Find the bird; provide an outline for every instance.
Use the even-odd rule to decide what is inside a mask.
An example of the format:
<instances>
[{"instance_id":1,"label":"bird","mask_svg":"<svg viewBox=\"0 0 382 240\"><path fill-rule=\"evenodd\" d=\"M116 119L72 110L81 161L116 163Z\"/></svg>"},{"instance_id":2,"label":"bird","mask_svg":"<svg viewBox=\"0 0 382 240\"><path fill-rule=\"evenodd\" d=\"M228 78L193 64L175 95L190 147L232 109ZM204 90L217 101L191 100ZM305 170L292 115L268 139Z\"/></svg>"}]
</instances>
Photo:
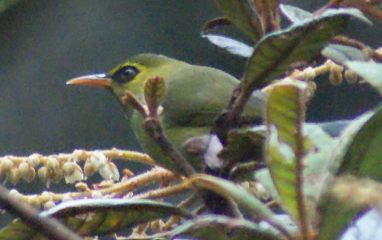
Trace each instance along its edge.
<instances>
[{"instance_id":1,"label":"bird","mask_svg":"<svg viewBox=\"0 0 382 240\"><path fill-rule=\"evenodd\" d=\"M144 102L144 85L147 80L160 77L164 80L166 93L161 102L162 110L159 117L165 135L174 146L187 160L194 169L198 172L202 171L206 164L202 157L203 153L208 147L211 129L216 119L228 105L234 90L240 82L237 78L221 70L206 66L195 65L163 55L147 53L143 53L131 57L104 73L77 77L67 81L67 85L83 85L103 88L111 92L121 104L131 127L144 152L148 154L161 166L179 173L178 169L168 155L161 151L157 144L147 133L142 125L144 120L141 114L133 108L124 104L122 99L127 90L133 94L139 102ZM264 96L260 94L253 94L248 103L242 115L249 121L257 119L261 116L264 104ZM201 140L196 142L203 142L202 150L196 154L192 144L188 144L190 139Z\"/></svg>"}]
</instances>

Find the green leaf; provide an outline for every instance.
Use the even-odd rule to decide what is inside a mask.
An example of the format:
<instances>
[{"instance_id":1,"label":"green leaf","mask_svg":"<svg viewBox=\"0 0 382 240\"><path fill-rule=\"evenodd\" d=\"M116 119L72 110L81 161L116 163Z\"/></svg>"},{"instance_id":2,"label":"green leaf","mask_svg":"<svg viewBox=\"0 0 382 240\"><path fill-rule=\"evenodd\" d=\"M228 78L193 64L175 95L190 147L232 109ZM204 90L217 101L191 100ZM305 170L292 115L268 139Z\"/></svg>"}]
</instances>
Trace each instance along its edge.
<instances>
[{"instance_id":1,"label":"green leaf","mask_svg":"<svg viewBox=\"0 0 382 240\"><path fill-rule=\"evenodd\" d=\"M304 61L309 62L313 60L319 55L321 50L332 37L340 33L344 28L351 17L355 17L364 21L368 21L358 9L344 9L328 10L321 15L315 18L311 18L295 23L286 29L269 34L262 38L256 46L253 54L247 64L246 71L242 83L245 90L249 92L256 88L260 88L270 81L278 77L287 70L294 63Z\"/></svg>"},{"instance_id":2,"label":"green leaf","mask_svg":"<svg viewBox=\"0 0 382 240\"><path fill-rule=\"evenodd\" d=\"M360 177L369 177L374 179L380 181L382 180L382 166L381 161L382 153L382 149L381 145L382 141L382 105L376 111L374 115L367 121L357 133L352 140L352 141L347 149L342 161L342 163L339 169L339 174L353 174Z\"/></svg>"},{"instance_id":3,"label":"green leaf","mask_svg":"<svg viewBox=\"0 0 382 240\"><path fill-rule=\"evenodd\" d=\"M300 226L307 226L306 202L303 192L303 160L305 155L308 150L306 146L307 142L303 132L303 126L305 115L305 109L304 98L307 87L304 82L293 80L285 80L270 86L267 90L268 98L266 113L267 136L266 147L266 161L274 183L280 198L282 207L295 219L300 223ZM301 229L306 233L307 228Z\"/></svg>"},{"instance_id":4,"label":"green leaf","mask_svg":"<svg viewBox=\"0 0 382 240\"><path fill-rule=\"evenodd\" d=\"M202 29L201 34L202 35L203 35L213 30L214 29L231 25L231 23L229 19L223 16L224 17L218 17L210 20L205 23Z\"/></svg>"},{"instance_id":5,"label":"green leaf","mask_svg":"<svg viewBox=\"0 0 382 240\"><path fill-rule=\"evenodd\" d=\"M356 48L348 46L337 44L330 44L321 51L322 55L327 58L337 63L341 64L345 64L345 62L350 61L367 61L369 57L363 52L360 50Z\"/></svg>"},{"instance_id":6,"label":"green leaf","mask_svg":"<svg viewBox=\"0 0 382 240\"><path fill-rule=\"evenodd\" d=\"M127 238L130 239L138 240L177 239L196 239L200 240L207 239L232 240L251 239L274 240L281 239L276 235L265 228L267 227L262 227L250 221L244 219L232 218L220 215L204 215L191 220L186 221L172 230L167 232L164 232L152 235L135 238Z\"/></svg>"},{"instance_id":7,"label":"green leaf","mask_svg":"<svg viewBox=\"0 0 382 240\"><path fill-rule=\"evenodd\" d=\"M353 71L359 75L366 81L370 84L382 95L382 64L378 63L370 62L368 62L351 61L346 63L346 66Z\"/></svg>"},{"instance_id":8,"label":"green leaf","mask_svg":"<svg viewBox=\"0 0 382 240\"><path fill-rule=\"evenodd\" d=\"M284 4L280 4L280 9L283 14L293 23L305 20L308 18L310 18L314 16L309 12L303 9L299 8L295 6Z\"/></svg>"},{"instance_id":9,"label":"green leaf","mask_svg":"<svg viewBox=\"0 0 382 240\"><path fill-rule=\"evenodd\" d=\"M280 239L278 236L260 229L257 225L250 221L243 219L230 218L223 216L206 215L192 220L187 221L173 230L170 235L172 237L186 237L187 239L191 237L198 239L208 239L231 240L251 239L255 239L272 240Z\"/></svg>"},{"instance_id":10,"label":"green leaf","mask_svg":"<svg viewBox=\"0 0 382 240\"><path fill-rule=\"evenodd\" d=\"M331 155L336 146L337 141L330 136L322 128L324 124L324 128L328 123L320 124L322 123L309 123L304 125L304 132L307 138L311 141L312 147L312 151L307 153L304 159L304 195L314 202L310 203L315 206L318 201L320 191L322 188L328 175L328 170L331 165L330 158ZM255 179L263 185L274 200L280 202L279 194L278 193L268 169L262 169L255 172Z\"/></svg>"},{"instance_id":11,"label":"green leaf","mask_svg":"<svg viewBox=\"0 0 382 240\"><path fill-rule=\"evenodd\" d=\"M311 143L313 149L307 153L304 158L304 195L312 201L313 201L314 208L319 200L320 195L319 195L326 182L331 164L330 157L336 146L337 140L328 135L322 128L322 124L305 124L304 128L304 132Z\"/></svg>"},{"instance_id":12,"label":"green leaf","mask_svg":"<svg viewBox=\"0 0 382 240\"><path fill-rule=\"evenodd\" d=\"M336 201L338 200L331 198L325 196L320 203L319 210L321 217L320 216L319 234L316 240L338 239L343 231L344 231L347 224L350 224L352 219L355 215L360 209L355 209L354 205L348 204L345 202Z\"/></svg>"},{"instance_id":13,"label":"green leaf","mask_svg":"<svg viewBox=\"0 0 382 240\"><path fill-rule=\"evenodd\" d=\"M262 184L269 194L274 201L281 202L280 199L280 197L275 186L271 175L268 168L263 168L265 169L261 169L255 172L255 180Z\"/></svg>"},{"instance_id":14,"label":"green leaf","mask_svg":"<svg viewBox=\"0 0 382 240\"><path fill-rule=\"evenodd\" d=\"M382 181L382 166L380 162L382 154L382 150L381 146L382 140L382 106L380 106L373 115L369 112L356 119L345 131L340 140L341 145L337 146L337 150L333 158L336 165L333 169L334 171L339 164L338 174L352 174L356 176L372 178L379 181ZM360 209L354 209L354 206L331 198L325 198L321 205L321 215L320 234L318 239L335 239L342 232L344 228L351 220Z\"/></svg>"},{"instance_id":15,"label":"green leaf","mask_svg":"<svg viewBox=\"0 0 382 240\"><path fill-rule=\"evenodd\" d=\"M235 39L225 36L215 34L205 33L207 34L202 34L202 37L207 39L208 41L217 46L224 49L231 54L247 58L251 56L253 51L253 48L246 44Z\"/></svg>"},{"instance_id":16,"label":"green leaf","mask_svg":"<svg viewBox=\"0 0 382 240\"><path fill-rule=\"evenodd\" d=\"M215 0L228 19L236 26L252 39L253 41L257 41L263 34L259 20L253 6L250 1L244 0Z\"/></svg>"},{"instance_id":17,"label":"green leaf","mask_svg":"<svg viewBox=\"0 0 382 240\"><path fill-rule=\"evenodd\" d=\"M77 200L63 203L47 211L41 213L41 216L49 216L57 218L66 224L70 229L83 236L90 236L108 234L113 233L133 227L138 224L144 223L149 221L174 215L189 218L190 214L183 210L166 203L148 200L107 199L87 199L85 200ZM0 239L16 240L43 239L33 227L24 224L21 220L17 219L0 230Z\"/></svg>"},{"instance_id":18,"label":"green leaf","mask_svg":"<svg viewBox=\"0 0 382 240\"><path fill-rule=\"evenodd\" d=\"M365 123L365 122L371 118L374 113L373 111L370 111L363 114L350 122L347 127L343 130L340 136L338 137L337 144L335 144L334 150L331 155L329 161L329 175L333 176L337 175L339 167L340 167L344 159L344 157L354 137L361 128Z\"/></svg>"},{"instance_id":19,"label":"green leaf","mask_svg":"<svg viewBox=\"0 0 382 240\"><path fill-rule=\"evenodd\" d=\"M278 230L282 235L291 237L286 229L281 222L276 219L274 213L266 206L259 200L253 196L241 187L229 181L209 175L200 174L196 174L191 178L191 182L198 188L206 189L217 193L218 194L231 199L238 204L238 206L245 209L250 213L257 216L261 220L268 222L271 226Z\"/></svg>"},{"instance_id":20,"label":"green leaf","mask_svg":"<svg viewBox=\"0 0 382 240\"><path fill-rule=\"evenodd\" d=\"M240 130L233 130L228 133L226 141L226 145L222 151L220 152L219 156L225 160L225 167L231 169L236 163L241 162L252 160L258 160L262 158L262 154L264 138L264 135L255 132L250 129L242 129Z\"/></svg>"}]
</instances>

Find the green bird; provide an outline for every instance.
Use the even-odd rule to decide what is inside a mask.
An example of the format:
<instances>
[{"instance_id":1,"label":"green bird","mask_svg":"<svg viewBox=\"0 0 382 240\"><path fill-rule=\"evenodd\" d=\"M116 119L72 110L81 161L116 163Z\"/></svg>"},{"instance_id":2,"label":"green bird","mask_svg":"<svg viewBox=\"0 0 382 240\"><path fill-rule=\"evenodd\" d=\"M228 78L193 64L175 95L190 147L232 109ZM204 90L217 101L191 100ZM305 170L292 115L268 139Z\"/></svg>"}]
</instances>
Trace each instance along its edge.
<instances>
[{"instance_id":1,"label":"green bird","mask_svg":"<svg viewBox=\"0 0 382 240\"><path fill-rule=\"evenodd\" d=\"M102 74L89 75L75 78L66 83L70 85L84 85L102 87L111 91L116 98L122 103L122 98L126 90L130 91L140 102L144 103L144 86L146 79L158 77L164 78L166 93L161 103L163 110L159 116L166 136L179 152L183 154L196 171L200 171L206 162L199 157L204 154L195 154L186 141L199 136L208 136L214 121L227 106L234 89L239 83L238 79L220 70L210 67L194 65L161 55L151 54L141 54L130 58L115 67L106 73ZM178 169L167 155L163 153L154 140L150 137L142 126L143 118L134 108L124 105L123 106L131 127L142 147L159 165L179 173ZM242 116L249 120L258 119L264 104L263 94L253 94ZM207 149L210 137L202 137L206 145L203 149Z\"/></svg>"}]
</instances>

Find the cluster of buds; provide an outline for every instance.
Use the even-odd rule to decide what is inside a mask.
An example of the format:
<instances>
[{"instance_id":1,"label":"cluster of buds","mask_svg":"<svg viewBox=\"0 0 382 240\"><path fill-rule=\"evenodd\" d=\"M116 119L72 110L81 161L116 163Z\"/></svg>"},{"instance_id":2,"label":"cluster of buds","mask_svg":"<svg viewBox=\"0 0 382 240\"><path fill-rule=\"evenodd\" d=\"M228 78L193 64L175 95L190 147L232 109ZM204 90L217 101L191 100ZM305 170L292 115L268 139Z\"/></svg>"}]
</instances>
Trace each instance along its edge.
<instances>
[{"instance_id":1,"label":"cluster of buds","mask_svg":"<svg viewBox=\"0 0 382 240\"><path fill-rule=\"evenodd\" d=\"M30 182L35 178L36 174L35 167L39 165L40 163L37 157L37 155L31 155L31 156L23 161L20 161L16 158L11 156L7 157L4 157L0 159L0 176L13 184L14 184L18 183L20 179L24 179L25 181Z\"/></svg>"},{"instance_id":2,"label":"cluster of buds","mask_svg":"<svg viewBox=\"0 0 382 240\"><path fill-rule=\"evenodd\" d=\"M11 195L16 198L31 205L32 206L39 209L43 208L44 209L48 209L54 207L58 201L64 202L74 199L69 195L71 194L56 194L51 192L45 191L40 194L26 195L20 194L17 190L13 189L10 192Z\"/></svg>"},{"instance_id":3,"label":"cluster of buds","mask_svg":"<svg viewBox=\"0 0 382 240\"><path fill-rule=\"evenodd\" d=\"M312 96L317 88L316 84L314 79L318 76L329 72L329 80L333 85L337 85L341 84L344 80L350 84L354 84L358 82L360 78L356 73L341 65L337 64L330 60L327 60L324 64L316 67L308 67L302 70L296 70L291 73L289 77L292 78L301 80L307 83L308 88L307 90L308 98Z\"/></svg>"},{"instance_id":4,"label":"cluster of buds","mask_svg":"<svg viewBox=\"0 0 382 240\"><path fill-rule=\"evenodd\" d=\"M108 180L118 181L120 177L118 169L114 163L110 161L109 160L105 155L100 152L96 152L88 159L87 159L84 165L84 172L86 176L87 177L93 175L96 171L100 174L103 179Z\"/></svg>"},{"instance_id":5,"label":"cluster of buds","mask_svg":"<svg viewBox=\"0 0 382 240\"><path fill-rule=\"evenodd\" d=\"M66 183L71 184L81 181L97 172L99 173L104 180L118 181L120 177L119 171L116 166L107 155L111 155L114 156L119 150L113 149L115 150L103 151L98 151L88 152L81 150L74 151L72 154L62 154L46 156L43 156L39 154L33 154L27 157L6 156L0 158L0 177L13 184L17 183L22 179L28 182L33 181L37 176L41 181L46 182L48 186L52 182L61 182L64 178ZM83 170L78 162L85 161Z\"/></svg>"},{"instance_id":6,"label":"cluster of buds","mask_svg":"<svg viewBox=\"0 0 382 240\"><path fill-rule=\"evenodd\" d=\"M359 78L357 74L341 65L339 65L331 61L329 63L329 80L331 84L336 85L340 85L344 80L348 83L350 84L354 84L358 82L359 80Z\"/></svg>"}]
</instances>

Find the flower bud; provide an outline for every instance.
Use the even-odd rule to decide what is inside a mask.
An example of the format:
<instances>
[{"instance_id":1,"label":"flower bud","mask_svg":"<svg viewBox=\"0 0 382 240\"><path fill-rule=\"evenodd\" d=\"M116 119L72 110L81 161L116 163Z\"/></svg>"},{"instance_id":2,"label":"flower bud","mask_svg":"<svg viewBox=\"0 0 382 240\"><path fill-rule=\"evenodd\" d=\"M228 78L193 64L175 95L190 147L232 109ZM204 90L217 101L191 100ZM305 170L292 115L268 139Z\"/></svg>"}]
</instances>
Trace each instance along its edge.
<instances>
[{"instance_id":1,"label":"flower bud","mask_svg":"<svg viewBox=\"0 0 382 240\"><path fill-rule=\"evenodd\" d=\"M84 171L85 177L87 177L92 176L95 172L96 171L91 162L92 161L87 160L84 165Z\"/></svg>"},{"instance_id":2,"label":"flower bud","mask_svg":"<svg viewBox=\"0 0 382 240\"><path fill-rule=\"evenodd\" d=\"M107 180L111 180L118 181L120 176L117 168L114 163L110 162L109 163L104 166L104 167L99 170L99 173L103 179Z\"/></svg>"},{"instance_id":3,"label":"flower bud","mask_svg":"<svg viewBox=\"0 0 382 240\"><path fill-rule=\"evenodd\" d=\"M79 165L73 162L66 162L63 167L64 176L65 178L65 182L71 184L83 180L83 174L82 170Z\"/></svg>"},{"instance_id":4,"label":"flower bud","mask_svg":"<svg viewBox=\"0 0 382 240\"><path fill-rule=\"evenodd\" d=\"M51 172L51 174L50 178L51 178L53 182L57 183L61 182L61 181L64 175L63 172L64 171L60 168L56 169L55 171Z\"/></svg>"},{"instance_id":5,"label":"flower bud","mask_svg":"<svg viewBox=\"0 0 382 240\"><path fill-rule=\"evenodd\" d=\"M350 70L346 70L345 73L345 79L349 84L353 84L357 83L358 79L358 75L354 72Z\"/></svg>"},{"instance_id":6,"label":"flower bud","mask_svg":"<svg viewBox=\"0 0 382 240\"><path fill-rule=\"evenodd\" d=\"M50 169L54 171L58 169L60 164L59 165L59 160L58 162L57 158L52 157L48 157L47 161L46 162L46 166Z\"/></svg>"},{"instance_id":7,"label":"flower bud","mask_svg":"<svg viewBox=\"0 0 382 240\"><path fill-rule=\"evenodd\" d=\"M8 175L8 179L10 182L10 183L14 184L14 185L18 183L20 179L20 173L18 168L12 168L9 173Z\"/></svg>"},{"instance_id":8,"label":"flower bud","mask_svg":"<svg viewBox=\"0 0 382 240\"><path fill-rule=\"evenodd\" d=\"M10 159L6 158L5 158L1 160L1 168L4 173L8 171L12 168L13 168L14 164Z\"/></svg>"},{"instance_id":9,"label":"flower bud","mask_svg":"<svg viewBox=\"0 0 382 240\"><path fill-rule=\"evenodd\" d=\"M37 172L38 176L41 181L46 182L49 177L49 172L47 168L48 167L43 166L39 168Z\"/></svg>"},{"instance_id":10,"label":"flower bud","mask_svg":"<svg viewBox=\"0 0 382 240\"><path fill-rule=\"evenodd\" d=\"M35 169L32 167L26 162L23 162L19 164L18 169L19 169L20 175L25 181L30 182L35 178L36 174Z\"/></svg>"},{"instance_id":11,"label":"flower bud","mask_svg":"<svg viewBox=\"0 0 382 240\"><path fill-rule=\"evenodd\" d=\"M334 85L340 85L342 83L343 79L343 77L342 72L343 68L336 65L332 65L330 69L329 78L330 83Z\"/></svg>"},{"instance_id":12,"label":"flower bud","mask_svg":"<svg viewBox=\"0 0 382 240\"><path fill-rule=\"evenodd\" d=\"M83 182L78 182L80 183L75 184L75 188L76 186L77 191L82 192L89 192L90 190L90 189L87 184Z\"/></svg>"},{"instance_id":13,"label":"flower bud","mask_svg":"<svg viewBox=\"0 0 382 240\"><path fill-rule=\"evenodd\" d=\"M77 165L73 162L65 162L62 168L64 175L68 175L72 174L75 170L76 166L74 165Z\"/></svg>"},{"instance_id":14,"label":"flower bud","mask_svg":"<svg viewBox=\"0 0 382 240\"><path fill-rule=\"evenodd\" d=\"M90 161L90 163L95 170L96 171L97 171L106 165L108 161L106 157L103 153L99 152L94 152L96 153L93 153L88 161Z\"/></svg>"},{"instance_id":15,"label":"flower bud","mask_svg":"<svg viewBox=\"0 0 382 240\"><path fill-rule=\"evenodd\" d=\"M150 227L151 229L154 233L158 233L162 231L163 227L166 224L160 219L156 220L155 220L150 223Z\"/></svg>"},{"instance_id":16,"label":"flower bud","mask_svg":"<svg viewBox=\"0 0 382 240\"><path fill-rule=\"evenodd\" d=\"M48 201L43 204L43 208L45 209L49 209L55 206L56 205L54 201L52 200L50 200Z\"/></svg>"},{"instance_id":17,"label":"flower bud","mask_svg":"<svg viewBox=\"0 0 382 240\"><path fill-rule=\"evenodd\" d=\"M41 163L41 161L42 155L35 153L31 155L30 155L27 160L27 163L34 168L35 167Z\"/></svg>"}]
</instances>

